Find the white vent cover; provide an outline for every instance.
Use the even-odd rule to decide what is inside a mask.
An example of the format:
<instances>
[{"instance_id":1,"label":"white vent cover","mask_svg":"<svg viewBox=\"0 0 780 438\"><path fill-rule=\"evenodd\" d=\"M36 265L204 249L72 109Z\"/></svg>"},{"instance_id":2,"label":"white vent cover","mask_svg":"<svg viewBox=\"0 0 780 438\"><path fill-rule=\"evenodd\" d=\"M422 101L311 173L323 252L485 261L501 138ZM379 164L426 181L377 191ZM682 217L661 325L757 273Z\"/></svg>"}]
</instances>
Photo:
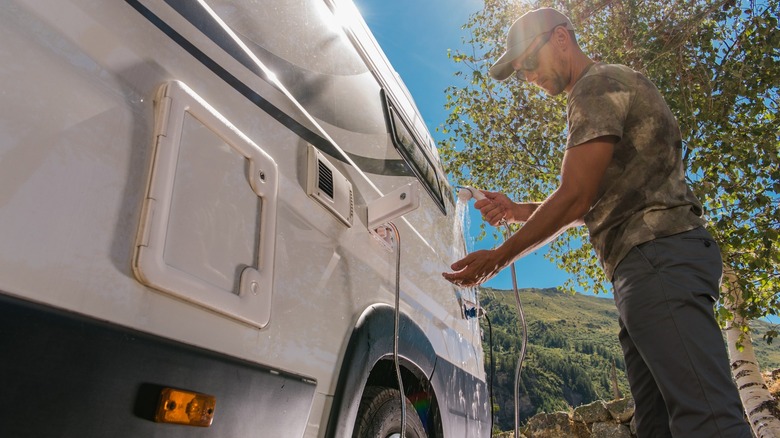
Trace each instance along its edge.
<instances>
[{"instance_id":1,"label":"white vent cover","mask_svg":"<svg viewBox=\"0 0 780 438\"><path fill-rule=\"evenodd\" d=\"M337 218L348 227L352 226L354 214L354 205L352 185L348 179L334 167L316 147L309 145L308 166L307 193L333 214Z\"/></svg>"}]
</instances>

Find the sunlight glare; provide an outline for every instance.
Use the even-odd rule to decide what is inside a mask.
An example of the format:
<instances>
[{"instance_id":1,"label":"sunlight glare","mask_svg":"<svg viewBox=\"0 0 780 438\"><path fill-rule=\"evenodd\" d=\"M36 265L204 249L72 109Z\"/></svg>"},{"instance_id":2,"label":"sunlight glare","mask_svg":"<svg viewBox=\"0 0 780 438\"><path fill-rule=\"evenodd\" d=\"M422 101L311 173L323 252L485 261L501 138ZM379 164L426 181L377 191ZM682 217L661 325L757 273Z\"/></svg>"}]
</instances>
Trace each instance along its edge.
<instances>
[{"instance_id":1,"label":"sunlight glare","mask_svg":"<svg viewBox=\"0 0 780 438\"><path fill-rule=\"evenodd\" d=\"M351 28L361 22L362 18L360 13L356 6L352 2L342 1L337 1L333 14L335 24L345 29Z\"/></svg>"}]
</instances>

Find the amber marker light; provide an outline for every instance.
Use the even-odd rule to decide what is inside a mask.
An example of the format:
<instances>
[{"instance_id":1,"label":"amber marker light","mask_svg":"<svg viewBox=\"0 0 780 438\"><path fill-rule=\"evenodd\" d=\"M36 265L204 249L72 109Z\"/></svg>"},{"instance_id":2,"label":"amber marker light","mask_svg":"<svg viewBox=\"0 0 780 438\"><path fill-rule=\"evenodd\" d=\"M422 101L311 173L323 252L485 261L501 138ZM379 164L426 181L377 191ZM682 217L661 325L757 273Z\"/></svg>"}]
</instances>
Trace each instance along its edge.
<instances>
[{"instance_id":1,"label":"amber marker light","mask_svg":"<svg viewBox=\"0 0 780 438\"><path fill-rule=\"evenodd\" d=\"M213 396L183 390L168 388L164 388L161 393L155 416L155 422L178 424L202 427L209 427L213 420L216 402L216 398Z\"/></svg>"}]
</instances>

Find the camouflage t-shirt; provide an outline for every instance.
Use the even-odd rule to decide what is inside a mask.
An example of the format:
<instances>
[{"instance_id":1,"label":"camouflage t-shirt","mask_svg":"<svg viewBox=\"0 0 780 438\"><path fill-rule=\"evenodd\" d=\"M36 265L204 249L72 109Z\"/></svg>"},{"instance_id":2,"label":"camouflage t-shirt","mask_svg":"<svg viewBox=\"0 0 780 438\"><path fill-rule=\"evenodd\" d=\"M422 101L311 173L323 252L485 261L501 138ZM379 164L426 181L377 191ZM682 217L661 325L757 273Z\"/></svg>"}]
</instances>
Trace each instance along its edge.
<instances>
[{"instance_id":1,"label":"camouflage t-shirt","mask_svg":"<svg viewBox=\"0 0 780 438\"><path fill-rule=\"evenodd\" d=\"M703 225L702 207L685 182L682 160L682 138L677 122L657 88L643 75L625 66L598 63L592 66L574 86L568 97L568 130L567 149L601 136L616 136L620 139L615 145L612 159L601 182L595 202L584 218L592 243L607 276L611 280L616 267L632 247L653 239L683 232Z\"/></svg>"}]
</instances>

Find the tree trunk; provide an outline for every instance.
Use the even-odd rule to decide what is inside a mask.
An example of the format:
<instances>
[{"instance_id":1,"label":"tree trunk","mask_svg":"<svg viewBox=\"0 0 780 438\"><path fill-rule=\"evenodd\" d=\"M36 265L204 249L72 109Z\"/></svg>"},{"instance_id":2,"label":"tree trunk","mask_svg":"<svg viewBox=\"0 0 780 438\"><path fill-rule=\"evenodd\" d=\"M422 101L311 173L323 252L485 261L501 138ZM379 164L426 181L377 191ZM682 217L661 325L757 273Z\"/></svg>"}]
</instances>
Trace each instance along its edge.
<instances>
[{"instance_id":1,"label":"tree trunk","mask_svg":"<svg viewBox=\"0 0 780 438\"><path fill-rule=\"evenodd\" d=\"M742 290L737 281L736 275L731 268L724 266L723 292L724 304L734 316L732 321L728 323L725 330L728 349L731 365L732 375L736 383L745 411L754 434L758 438L775 438L780 437L780 407L769 391L762 377L759 366L755 356L747 320L739 312L739 307L742 302Z\"/></svg>"}]
</instances>

